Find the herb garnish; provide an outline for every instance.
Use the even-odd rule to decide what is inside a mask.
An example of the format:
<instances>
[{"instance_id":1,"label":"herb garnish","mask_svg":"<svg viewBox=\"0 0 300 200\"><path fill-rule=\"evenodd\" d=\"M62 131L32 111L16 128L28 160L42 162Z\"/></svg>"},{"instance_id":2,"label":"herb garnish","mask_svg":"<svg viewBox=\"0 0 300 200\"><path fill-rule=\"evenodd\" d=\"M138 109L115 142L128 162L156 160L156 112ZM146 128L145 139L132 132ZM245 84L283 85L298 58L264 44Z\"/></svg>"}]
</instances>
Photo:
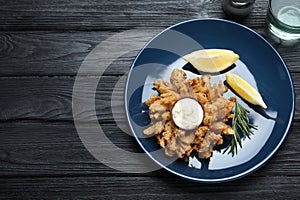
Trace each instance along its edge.
<instances>
[{"instance_id":1,"label":"herb garnish","mask_svg":"<svg viewBox=\"0 0 300 200\"><path fill-rule=\"evenodd\" d=\"M249 111L246 109L236 101L235 104L235 115L232 121L232 128L234 131L234 133L230 142L230 143L224 151L223 153L227 152L229 150L228 154L230 154L231 152L232 156L233 156L237 154L237 146L239 143L239 145L242 149L242 144L240 134L239 136L239 132L241 132L244 138L246 137L250 139L250 135L253 134L253 130L251 130L252 128L256 130L257 126L250 123L250 121L248 115Z\"/></svg>"}]
</instances>

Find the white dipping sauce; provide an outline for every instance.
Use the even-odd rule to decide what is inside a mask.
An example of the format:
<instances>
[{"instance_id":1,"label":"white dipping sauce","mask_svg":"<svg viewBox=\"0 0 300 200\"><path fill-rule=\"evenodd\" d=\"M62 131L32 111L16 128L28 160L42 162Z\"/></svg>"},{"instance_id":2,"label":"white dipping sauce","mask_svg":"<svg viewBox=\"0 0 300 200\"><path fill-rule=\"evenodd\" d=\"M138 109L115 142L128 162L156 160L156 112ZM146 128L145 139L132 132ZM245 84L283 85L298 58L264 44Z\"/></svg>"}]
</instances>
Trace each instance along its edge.
<instances>
[{"instance_id":1,"label":"white dipping sauce","mask_svg":"<svg viewBox=\"0 0 300 200\"><path fill-rule=\"evenodd\" d=\"M187 130L191 130L196 128L202 123L204 115L204 112L201 106L198 101L192 98L183 98L179 100L178 100L173 107L172 112L172 117L174 122L179 128Z\"/></svg>"}]
</instances>

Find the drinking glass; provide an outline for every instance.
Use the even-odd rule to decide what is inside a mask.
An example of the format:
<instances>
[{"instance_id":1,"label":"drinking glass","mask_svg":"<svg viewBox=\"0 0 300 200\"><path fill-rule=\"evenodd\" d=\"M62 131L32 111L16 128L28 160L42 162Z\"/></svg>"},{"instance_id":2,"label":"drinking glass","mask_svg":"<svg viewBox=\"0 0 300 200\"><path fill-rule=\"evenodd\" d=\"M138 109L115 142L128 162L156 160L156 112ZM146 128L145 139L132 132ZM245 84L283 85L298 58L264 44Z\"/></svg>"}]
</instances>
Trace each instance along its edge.
<instances>
[{"instance_id":1,"label":"drinking glass","mask_svg":"<svg viewBox=\"0 0 300 200\"><path fill-rule=\"evenodd\" d=\"M271 33L272 33L276 36L281 39L288 40L295 40L300 39L300 0L269 0L269 3L267 15L267 19L268 27Z\"/></svg>"}]
</instances>

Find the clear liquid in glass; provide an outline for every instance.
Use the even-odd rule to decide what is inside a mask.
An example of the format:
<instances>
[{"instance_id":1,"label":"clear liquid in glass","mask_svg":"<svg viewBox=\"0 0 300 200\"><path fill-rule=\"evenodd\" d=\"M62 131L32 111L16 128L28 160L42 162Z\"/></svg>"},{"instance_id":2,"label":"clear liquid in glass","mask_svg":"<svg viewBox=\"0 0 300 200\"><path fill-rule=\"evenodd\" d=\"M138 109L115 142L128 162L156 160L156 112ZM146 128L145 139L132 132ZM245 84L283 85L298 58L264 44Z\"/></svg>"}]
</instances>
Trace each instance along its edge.
<instances>
[{"instance_id":1,"label":"clear liquid in glass","mask_svg":"<svg viewBox=\"0 0 300 200\"><path fill-rule=\"evenodd\" d=\"M267 16L268 26L269 30L275 35L280 38L286 40L291 40L300 39L300 0L280 1L282 0L270 0L269 3L269 8Z\"/></svg>"}]
</instances>

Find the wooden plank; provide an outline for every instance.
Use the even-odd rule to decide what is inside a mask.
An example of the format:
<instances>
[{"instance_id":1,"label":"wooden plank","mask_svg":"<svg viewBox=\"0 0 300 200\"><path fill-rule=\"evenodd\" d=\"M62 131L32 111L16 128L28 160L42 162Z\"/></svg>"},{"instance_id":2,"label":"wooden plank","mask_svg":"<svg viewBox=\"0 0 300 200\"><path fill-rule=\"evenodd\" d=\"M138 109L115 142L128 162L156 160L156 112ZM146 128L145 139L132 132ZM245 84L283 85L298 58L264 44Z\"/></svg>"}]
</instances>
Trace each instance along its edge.
<instances>
[{"instance_id":1,"label":"wooden plank","mask_svg":"<svg viewBox=\"0 0 300 200\"><path fill-rule=\"evenodd\" d=\"M135 31L127 32L126 39L120 37L117 32L108 31L96 32L64 32L60 33L46 32L0 32L0 76L75 76L83 61L94 48L98 47L108 48L107 44L103 44L102 42L114 36L114 40L109 44L115 46L115 49L111 50L119 55L119 47L133 43L136 48L123 55L117 57L113 59L114 54L108 55L107 59L101 59L101 66L108 66L104 74L113 75L122 75L128 71L135 57L140 49L158 32L163 29L140 29ZM94 63L99 57L94 57L85 62L89 63ZM85 75L95 75L95 71L85 72ZM99 54L105 52L99 50Z\"/></svg>"},{"instance_id":2,"label":"wooden plank","mask_svg":"<svg viewBox=\"0 0 300 200\"><path fill-rule=\"evenodd\" d=\"M95 159L83 145L73 124L68 122L41 122L27 121L24 122L0 123L0 164L1 168L0 173L0 177L25 177L38 176L42 177L55 176L92 176L96 175L103 176L145 176L164 177L165 171L161 170L145 174L145 173L128 174L108 167L113 165L124 166L124 169L131 167L137 171L143 166L136 165L134 160L125 160L119 159L111 161L105 161L106 165ZM282 177L289 176L299 179L300 174L299 167L300 169L299 138L297 133L300 127L299 123L294 123L288 136L282 146L270 161L263 167L252 175L256 177ZM102 129L111 142L118 147L131 152L143 152L135 140L135 139L124 132L114 123L110 124L101 124ZM114 148L112 144L102 141L98 145L106 145L109 151L113 152ZM94 128L94 124L87 124L90 128ZM166 175L168 178L172 175Z\"/></svg>"},{"instance_id":3,"label":"wooden plank","mask_svg":"<svg viewBox=\"0 0 300 200\"><path fill-rule=\"evenodd\" d=\"M0 106L1 108L0 119L4 121L11 120L17 120L21 119L26 120L44 120L51 121L55 120L66 121L73 121L72 108L72 96L73 86L75 78L71 77L13 77L9 78L0 78L0 85L5 86L0 88ZM113 119L111 111L111 96L114 86L120 77L109 76L101 78L96 95L95 103L97 116L100 121L104 120L112 121ZM86 85L82 85L81 91L83 95L73 97L79 100L83 100L93 95L95 91L91 91L89 88L89 83L98 79L95 77L88 77L85 81ZM116 110L120 114L122 113L124 104L123 99L124 87L115 89L115 90L119 97L120 98L114 99ZM84 110L83 112L78 114L77 118L83 120L89 120L92 116L92 110Z\"/></svg>"},{"instance_id":4,"label":"wooden plank","mask_svg":"<svg viewBox=\"0 0 300 200\"><path fill-rule=\"evenodd\" d=\"M127 32L126 39L122 38L119 32L106 31L96 32L77 32L69 33L65 32L61 33L45 32L0 32L0 76L74 76L76 75L82 63L88 56L91 51L97 47L109 48L112 54L108 55L107 59L101 59L101 65L106 67L105 75L122 75L128 71L135 57L140 49L153 37L159 32L163 30L162 28L152 29L151 28L145 29L140 28ZM300 72L298 65L298 57L300 53L300 45L290 46L283 44L278 44L272 39L271 35L266 32L265 28L260 27L259 32L273 44L286 62L291 73ZM124 54L121 53L120 47L129 45L127 44L134 44L131 50ZM94 56L86 62L91 64L101 56ZM87 71L84 75L95 75L95 71ZM112 37L117 37L109 43L102 43ZM112 50L111 46L115 46ZM99 54L102 52L99 49ZM122 55L117 57L120 53Z\"/></svg>"},{"instance_id":5,"label":"wooden plank","mask_svg":"<svg viewBox=\"0 0 300 200\"><path fill-rule=\"evenodd\" d=\"M73 121L72 108L72 94L75 77L12 77L8 78L0 78L0 95L0 121L15 120L30 120L65 121ZM103 76L100 80L98 85L95 99L96 115L101 122L113 122L116 120L125 120L124 102L125 78L120 79L120 77L112 76ZM75 95L74 98L82 102L86 102L87 99L93 98L94 91L91 90L90 83L97 81L97 77L83 77L84 82L78 90L82 95ZM77 119L85 121L89 121L93 116L93 110L87 108L76 114ZM293 77L295 88L295 92L296 102L300 102L300 73L295 73ZM299 106L296 106L295 119L300 119L300 110ZM112 115L112 107L114 110L115 116ZM114 94L113 99L112 98L112 93Z\"/></svg>"},{"instance_id":6,"label":"wooden plank","mask_svg":"<svg viewBox=\"0 0 300 200\"><path fill-rule=\"evenodd\" d=\"M0 33L1 49L1 57L0 61L1 69L1 76L44 75L75 75L80 65L84 58L93 48L97 44L110 35L105 32L101 34L84 33L56 33L42 32L34 33L32 32L14 33Z\"/></svg>"},{"instance_id":7,"label":"wooden plank","mask_svg":"<svg viewBox=\"0 0 300 200\"><path fill-rule=\"evenodd\" d=\"M299 195L298 191L299 181L299 177L288 176L260 177L248 177L237 181L215 185L207 184L201 184L193 182L189 182L185 180L174 177L136 177L132 176L118 177L106 177L95 175L96 176L76 177L32 177L20 178L0 179L0 192L5 199L12 198L33 199L43 197L47 199L203 199L207 200L212 199L223 199L225 195L229 199L271 199L275 196L279 199L298 199Z\"/></svg>"},{"instance_id":8,"label":"wooden plank","mask_svg":"<svg viewBox=\"0 0 300 200\"><path fill-rule=\"evenodd\" d=\"M155 0L146 0L142 1L134 0L121 0L101 1L91 0L86 2L75 0L68 1L66 0L53 0L45 2L35 1L29 2L25 0L15 1L5 1L1 1L0 18L5 20L0 22L0 31L41 30L45 31L62 30L121 30L140 27L166 27L177 23L183 21L195 18L227 18L222 10L221 1L217 0L178 1L172 0L163 1ZM265 22L268 2L267 0L257 0L254 6L254 10L247 19L238 21L244 23L253 28L260 26L265 26Z\"/></svg>"},{"instance_id":9,"label":"wooden plank","mask_svg":"<svg viewBox=\"0 0 300 200\"><path fill-rule=\"evenodd\" d=\"M125 29L137 27L157 27L168 26L187 19L203 17L217 17L224 16L221 7L221 2L217 0L212 1L204 0L186 2L170 0L166 1L152 0L139 1L135 0L125 0L99 1L93 0L85 2L76 0L67 1L65 0L53 0L45 2L35 1L30 2L23 0L19 1L1 1L0 18L4 19L0 24L0 30L110 30ZM256 6L260 7L263 3L258 2ZM215 13L216 9L219 12Z\"/></svg>"},{"instance_id":10,"label":"wooden plank","mask_svg":"<svg viewBox=\"0 0 300 200\"><path fill-rule=\"evenodd\" d=\"M0 145L0 162L1 168L0 177L7 176L7 177L16 176L49 176L62 175L67 176L95 174L99 173L104 174L108 174L123 173L112 169L96 160L88 151L84 146L81 141L72 122L68 123L50 122L52 123L38 122L27 122L1 123L0 130L0 136L1 140ZM101 126L110 140L118 147L130 152L141 152L134 138L124 133L114 124L112 125L102 124ZM107 145L104 141L98 145ZM125 165L127 163L119 163Z\"/></svg>"}]
</instances>

